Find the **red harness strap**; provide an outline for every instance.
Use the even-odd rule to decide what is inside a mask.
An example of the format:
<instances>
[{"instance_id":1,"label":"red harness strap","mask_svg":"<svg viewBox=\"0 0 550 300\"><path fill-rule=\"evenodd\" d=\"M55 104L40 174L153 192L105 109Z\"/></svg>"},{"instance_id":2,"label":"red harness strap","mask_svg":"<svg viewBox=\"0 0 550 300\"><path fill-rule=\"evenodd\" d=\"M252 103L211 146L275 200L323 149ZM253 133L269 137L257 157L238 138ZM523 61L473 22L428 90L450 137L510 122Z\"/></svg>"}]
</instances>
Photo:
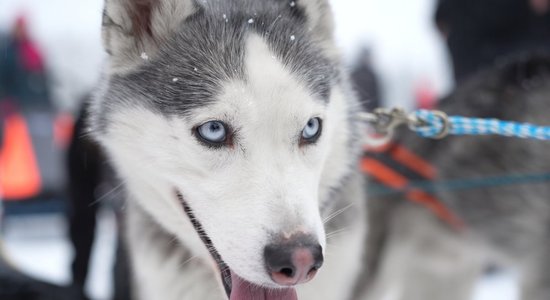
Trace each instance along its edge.
<instances>
[{"instance_id":1,"label":"red harness strap","mask_svg":"<svg viewBox=\"0 0 550 300\"><path fill-rule=\"evenodd\" d=\"M365 173L373 177L386 186L397 191L403 192L408 200L423 206L439 218L452 227L457 230L462 230L465 226L464 222L448 208L448 207L435 197L424 191L418 188L411 188L409 179L395 170L380 161L370 157L366 156L361 160L361 170ZM366 151L382 153L398 163L413 171L427 180L433 180L436 176L436 171L434 167L423 159L402 146L394 144L390 146L375 150L369 149Z\"/></svg>"}]
</instances>

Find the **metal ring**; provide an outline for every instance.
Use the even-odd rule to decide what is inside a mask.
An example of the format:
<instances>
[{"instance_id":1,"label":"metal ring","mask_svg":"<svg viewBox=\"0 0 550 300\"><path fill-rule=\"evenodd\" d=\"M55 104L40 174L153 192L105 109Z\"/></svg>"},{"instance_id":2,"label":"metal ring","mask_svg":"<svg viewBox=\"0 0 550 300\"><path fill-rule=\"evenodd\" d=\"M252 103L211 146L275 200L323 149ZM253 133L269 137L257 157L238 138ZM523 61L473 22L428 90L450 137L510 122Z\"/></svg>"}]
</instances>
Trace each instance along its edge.
<instances>
[{"instance_id":1,"label":"metal ring","mask_svg":"<svg viewBox=\"0 0 550 300\"><path fill-rule=\"evenodd\" d=\"M430 138L435 139L442 139L448 136L450 132L451 128L451 124L447 114L441 111L433 111L429 111L429 112L440 119L442 123L442 127L440 132L434 136L430 136ZM418 131L420 127L430 126L430 123L423 119L418 117L412 113L409 117L409 128L414 131Z\"/></svg>"},{"instance_id":2,"label":"metal ring","mask_svg":"<svg viewBox=\"0 0 550 300\"><path fill-rule=\"evenodd\" d=\"M451 124L449 118L447 114L441 111L432 111L432 112L435 116L440 118L442 122L443 123L442 128L439 134L433 137L435 139L442 139L448 136L450 132L451 128Z\"/></svg>"}]
</instances>

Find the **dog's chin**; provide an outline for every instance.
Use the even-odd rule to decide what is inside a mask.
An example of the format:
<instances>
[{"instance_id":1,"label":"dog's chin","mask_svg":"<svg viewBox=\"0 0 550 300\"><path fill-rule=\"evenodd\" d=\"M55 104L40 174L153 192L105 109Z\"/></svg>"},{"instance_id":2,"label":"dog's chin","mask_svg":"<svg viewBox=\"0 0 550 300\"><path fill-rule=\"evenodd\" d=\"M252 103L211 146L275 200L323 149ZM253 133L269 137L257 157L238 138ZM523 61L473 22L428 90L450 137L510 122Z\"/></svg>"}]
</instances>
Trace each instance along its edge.
<instances>
[{"instance_id":1,"label":"dog's chin","mask_svg":"<svg viewBox=\"0 0 550 300\"><path fill-rule=\"evenodd\" d=\"M248 281L233 271L225 262L222 257L214 246L208 235L204 230L200 222L195 216L192 209L185 200L178 190L177 197L193 226L213 258L216 262L220 271L220 275L226 292L230 300L297 300L297 294L294 287L270 286L263 284L258 284Z\"/></svg>"}]
</instances>

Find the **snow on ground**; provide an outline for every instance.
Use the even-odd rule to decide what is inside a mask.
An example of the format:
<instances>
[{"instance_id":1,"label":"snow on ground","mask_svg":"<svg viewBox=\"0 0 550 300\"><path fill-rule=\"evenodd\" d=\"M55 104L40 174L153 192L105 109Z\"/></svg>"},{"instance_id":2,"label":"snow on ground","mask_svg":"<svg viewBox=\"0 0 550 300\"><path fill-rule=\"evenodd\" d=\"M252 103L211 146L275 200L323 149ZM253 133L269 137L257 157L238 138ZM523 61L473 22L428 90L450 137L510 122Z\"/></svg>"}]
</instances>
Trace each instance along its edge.
<instances>
[{"instance_id":1,"label":"snow on ground","mask_svg":"<svg viewBox=\"0 0 550 300\"><path fill-rule=\"evenodd\" d=\"M476 293L473 300L515 300L519 299L519 294L517 282L517 278L511 274L496 274L486 278L478 283L476 290Z\"/></svg>"},{"instance_id":2,"label":"snow on ground","mask_svg":"<svg viewBox=\"0 0 550 300\"><path fill-rule=\"evenodd\" d=\"M7 219L3 227L6 251L10 260L24 272L36 278L61 285L67 285L71 283L70 270L70 265L73 253L71 246L67 238L68 233L64 215L47 215L43 216L13 217ZM99 213L99 220L93 249L88 283L86 288L90 296L94 299L109 299L112 292L112 279L111 272L114 260L114 254L116 242L115 232L116 228L114 216L111 212L103 211Z\"/></svg>"}]
</instances>

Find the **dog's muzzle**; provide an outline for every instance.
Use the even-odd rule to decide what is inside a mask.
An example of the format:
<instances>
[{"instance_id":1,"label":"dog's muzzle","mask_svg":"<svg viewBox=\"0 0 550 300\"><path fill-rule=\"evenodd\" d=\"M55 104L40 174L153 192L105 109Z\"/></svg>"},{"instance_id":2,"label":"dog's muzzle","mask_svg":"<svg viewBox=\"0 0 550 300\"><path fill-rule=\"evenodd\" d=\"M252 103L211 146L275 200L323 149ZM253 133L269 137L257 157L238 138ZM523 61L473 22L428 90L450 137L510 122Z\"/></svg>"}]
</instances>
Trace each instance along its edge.
<instances>
[{"instance_id":1,"label":"dog's muzzle","mask_svg":"<svg viewBox=\"0 0 550 300\"><path fill-rule=\"evenodd\" d=\"M277 243L266 246L264 250L265 270L271 278L280 288L267 288L247 281L231 270L224 261L198 219L194 215L193 211L180 192L175 192L185 212L199 236L218 266L224 288L230 300L297 300L297 293L293 286L310 281L315 275L323 263L322 249L311 236L301 234L292 236Z\"/></svg>"}]
</instances>

